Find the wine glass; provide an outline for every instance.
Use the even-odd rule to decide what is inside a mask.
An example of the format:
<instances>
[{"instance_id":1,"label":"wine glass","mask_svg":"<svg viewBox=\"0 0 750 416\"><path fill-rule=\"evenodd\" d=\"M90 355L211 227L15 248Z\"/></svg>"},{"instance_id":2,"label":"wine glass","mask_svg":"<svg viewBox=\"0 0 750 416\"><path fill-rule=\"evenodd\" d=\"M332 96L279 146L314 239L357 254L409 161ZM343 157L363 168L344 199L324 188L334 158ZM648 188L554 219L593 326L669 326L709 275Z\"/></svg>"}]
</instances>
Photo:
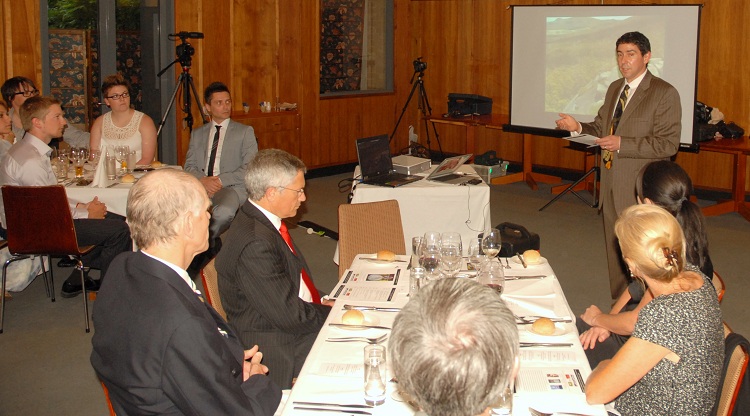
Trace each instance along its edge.
<instances>
[{"instance_id":1,"label":"wine glass","mask_svg":"<svg viewBox=\"0 0 750 416\"><path fill-rule=\"evenodd\" d=\"M459 255L463 255L463 250L461 237L460 233L456 232L445 232L441 234L441 244L445 244L457 246L459 249Z\"/></svg>"},{"instance_id":2,"label":"wine glass","mask_svg":"<svg viewBox=\"0 0 750 416\"><path fill-rule=\"evenodd\" d=\"M484 253L490 261L497 257L500 251L501 247L501 235L499 229L493 228L488 230L483 233L482 245L482 249Z\"/></svg>"},{"instance_id":3,"label":"wine glass","mask_svg":"<svg viewBox=\"0 0 750 416\"><path fill-rule=\"evenodd\" d=\"M477 282L491 288L500 294L502 294L504 286L504 273L503 266L498 262L493 262L491 261L486 264L478 274Z\"/></svg>"},{"instance_id":4,"label":"wine glass","mask_svg":"<svg viewBox=\"0 0 750 416\"><path fill-rule=\"evenodd\" d=\"M460 245L450 240L442 240L440 248L440 267L444 275L450 277L454 277L460 268L462 259L462 253Z\"/></svg>"},{"instance_id":5,"label":"wine glass","mask_svg":"<svg viewBox=\"0 0 750 416\"><path fill-rule=\"evenodd\" d=\"M426 271L428 280L436 280L440 275L440 233L434 232L426 232L423 238L419 250L420 260L420 264Z\"/></svg>"},{"instance_id":6,"label":"wine glass","mask_svg":"<svg viewBox=\"0 0 750 416\"><path fill-rule=\"evenodd\" d=\"M468 253L467 253L469 262L474 270L478 273L481 269L483 264L486 260L486 256L482 250L482 238L472 238L469 243Z\"/></svg>"}]
</instances>

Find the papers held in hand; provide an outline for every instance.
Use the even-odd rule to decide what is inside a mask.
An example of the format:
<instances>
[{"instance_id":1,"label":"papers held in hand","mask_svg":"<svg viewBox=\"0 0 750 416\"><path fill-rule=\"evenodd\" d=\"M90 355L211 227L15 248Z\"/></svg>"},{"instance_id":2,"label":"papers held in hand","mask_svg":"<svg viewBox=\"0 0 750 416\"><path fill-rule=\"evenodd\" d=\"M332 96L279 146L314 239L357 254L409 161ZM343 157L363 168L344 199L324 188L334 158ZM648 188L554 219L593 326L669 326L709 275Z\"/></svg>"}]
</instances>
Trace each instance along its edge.
<instances>
[{"instance_id":1,"label":"papers held in hand","mask_svg":"<svg viewBox=\"0 0 750 416\"><path fill-rule=\"evenodd\" d=\"M595 136L587 134L581 134L574 136L566 136L562 138L570 141L583 144L589 147L599 146L594 142L600 138Z\"/></svg>"}]
</instances>

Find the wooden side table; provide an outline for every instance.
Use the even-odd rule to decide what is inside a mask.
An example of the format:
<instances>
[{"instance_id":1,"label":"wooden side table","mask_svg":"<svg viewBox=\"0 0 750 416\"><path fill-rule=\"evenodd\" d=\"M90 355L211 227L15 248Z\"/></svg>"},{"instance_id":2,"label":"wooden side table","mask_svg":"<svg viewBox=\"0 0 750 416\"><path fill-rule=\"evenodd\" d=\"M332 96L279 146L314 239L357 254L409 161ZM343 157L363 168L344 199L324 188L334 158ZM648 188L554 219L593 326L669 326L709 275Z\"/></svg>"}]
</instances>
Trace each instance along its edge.
<instances>
[{"instance_id":1,"label":"wooden side table","mask_svg":"<svg viewBox=\"0 0 750 416\"><path fill-rule=\"evenodd\" d=\"M719 141L715 141L705 142L700 144L700 151L705 151L729 154L733 155L734 173L732 192L732 200L721 201L714 205L702 208L702 211L705 216L719 215L731 212L737 212L750 222L750 208L745 200L746 178L747 156L750 155L750 139L746 136L739 139L723 139Z\"/></svg>"}]
</instances>

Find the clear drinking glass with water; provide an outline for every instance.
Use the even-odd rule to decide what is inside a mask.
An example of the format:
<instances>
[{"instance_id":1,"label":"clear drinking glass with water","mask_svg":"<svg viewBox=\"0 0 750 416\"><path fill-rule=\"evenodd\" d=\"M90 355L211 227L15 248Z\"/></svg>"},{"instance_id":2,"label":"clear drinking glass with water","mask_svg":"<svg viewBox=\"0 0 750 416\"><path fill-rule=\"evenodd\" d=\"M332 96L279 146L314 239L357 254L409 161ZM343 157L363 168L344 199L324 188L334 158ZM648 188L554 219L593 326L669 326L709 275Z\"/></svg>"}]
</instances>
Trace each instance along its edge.
<instances>
[{"instance_id":1,"label":"clear drinking glass with water","mask_svg":"<svg viewBox=\"0 0 750 416\"><path fill-rule=\"evenodd\" d=\"M385 400L387 376L386 373L386 351L385 346L377 344L367 345L364 349L364 395L365 403L371 406L375 406L383 404Z\"/></svg>"},{"instance_id":2,"label":"clear drinking glass with water","mask_svg":"<svg viewBox=\"0 0 750 416\"><path fill-rule=\"evenodd\" d=\"M472 238L469 243L468 252L467 252L469 263L472 269L478 272L480 271L483 264L486 260L486 256L485 256L481 246L482 244L482 238Z\"/></svg>"},{"instance_id":3,"label":"clear drinking glass with water","mask_svg":"<svg viewBox=\"0 0 750 416\"><path fill-rule=\"evenodd\" d=\"M499 253L501 249L501 234L499 230L495 228L493 228L483 232L482 247L484 253L490 261L496 257Z\"/></svg>"}]
</instances>

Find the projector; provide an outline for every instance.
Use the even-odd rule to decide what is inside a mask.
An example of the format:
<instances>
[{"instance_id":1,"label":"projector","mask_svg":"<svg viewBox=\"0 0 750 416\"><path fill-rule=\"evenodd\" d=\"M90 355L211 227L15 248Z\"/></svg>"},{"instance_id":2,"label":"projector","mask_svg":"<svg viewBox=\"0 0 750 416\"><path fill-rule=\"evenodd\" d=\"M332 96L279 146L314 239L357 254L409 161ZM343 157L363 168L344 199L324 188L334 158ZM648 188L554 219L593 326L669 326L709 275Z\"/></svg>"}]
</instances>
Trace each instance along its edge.
<instances>
[{"instance_id":1,"label":"projector","mask_svg":"<svg viewBox=\"0 0 750 416\"><path fill-rule=\"evenodd\" d=\"M431 166L431 160L407 155L400 155L392 158L393 167L396 172L408 175L413 175L428 170Z\"/></svg>"},{"instance_id":2,"label":"projector","mask_svg":"<svg viewBox=\"0 0 750 416\"><path fill-rule=\"evenodd\" d=\"M508 164L508 162L504 161L498 164L489 166L473 164L471 165L482 179L485 183L490 184L492 178L494 178L506 175Z\"/></svg>"}]
</instances>

